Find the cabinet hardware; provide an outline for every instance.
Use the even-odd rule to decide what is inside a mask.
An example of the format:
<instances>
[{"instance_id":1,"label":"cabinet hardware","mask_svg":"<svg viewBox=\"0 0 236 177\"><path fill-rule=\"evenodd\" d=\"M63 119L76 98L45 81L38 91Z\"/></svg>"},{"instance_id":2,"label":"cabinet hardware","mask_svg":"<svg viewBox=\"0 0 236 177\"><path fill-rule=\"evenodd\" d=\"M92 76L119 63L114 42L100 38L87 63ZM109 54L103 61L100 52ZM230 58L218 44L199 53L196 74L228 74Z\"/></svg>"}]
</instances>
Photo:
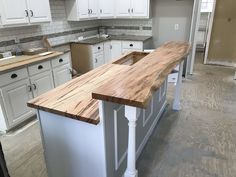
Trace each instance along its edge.
<instances>
[{"instance_id":1,"label":"cabinet hardware","mask_svg":"<svg viewBox=\"0 0 236 177\"><path fill-rule=\"evenodd\" d=\"M27 18L29 15L29 14L27 10L25 10L26 16Z\"/></svg>"},{"instance_id":2,"label":"cabinet hardware","mask_svg":"<svg viewBox=\"0 0 236 177\"><path fill-rule=\"evenodd\" d=\"M39 70L43 69L43 67L44 66L40 65L38 67Z\"/></svg>"},{"instance_id":3,"label":"cabinet hardware","mask_svg":"<svg viewBox=\"0 0 236 177\"><path fill-rule=\"evenodd\" d=\"M133 14L134 11L132 7L131 11Z\"/></svg>"},{"instance_id":4,"label":"cabinet hardware","mask_svg":"<svg viewBox=\"0 0 236 177\"><path fill-rule=\"evenodd\" d=\"M14 74L11 75L12 80L13 79L18 77L18 75L14 73Z\"/></svg>"},{"instance_id":5,"label":"cabinet hardware","mask_svg":"<svg viewBox=\"0 0 236 177\"><path fill-rule=\"evenodd\" d=\"M90 9L88 9L88 14L90 14Z\"/></svg>"},{"instance_id":6,"label":"cabinet hardware","mask_svg":"<svg viewBox=\"0 0 236 177\"><path fill-rule=\"evenodd\" d=\"M98 50L102 49L100 48L102 47L98 47Z\"/></svg>"},{"instance_id":7,"label":"cabinet hardware","mask_svg":"<svg viewBox=\"0 0 236 177\"><path fill-rule=\"evenodd\" d=\"M133 47L133 44L130 44L130 47Z\"/></svg>"},{"instance_id":8,"label":"cabinet hardware","mask_svg":"<svg viewBox=\"0 0 236 177\"><path fill-rule=\"evenodd\" d=\"M32 92L32 88L29 84L28 87L28 92Z\"/></svg>"},{"instance_id":9,"label":"cabinet hardware","mask_svg":"<svg viewBox=\"0 0 236 177\"><path fill-rule=\"evenodd\" d=\"M102 13L102 9L100 9L100 13Z\"/></svg>"},{"instance_id":10,"label":"cabinet hardware","mask_svg":"<svg viewBox=\"0 0 236 177\"><path fill-rule=\"evenodd\" d=\"M93 11L92 10L91 8L91 15Z\"/></svg>"},{"instance_id":11,"label":"cabinet hardware","mask_svg":"<svg viewBox=\"0 0 236 177\"><path fill-rule=\"evenodd\" d=\"M32 84L34 90L38 89L37 88L36 84Z\"/></svg>"},{"instance_id":12,"label":"cabinet hardware","mask_svg":"<svg viewBox=\"0 0 236 177\"><path fill-rule=\"evenodd\" d=\"M62 63L63 61L62 57L60 60L59 58L59 63Z\"/></svg>"},{"instance_id":13,"label":"cabinet hardware","mask_svg":"<svg viewBox=\"0 0 236 177\"><path fill-rule=\"evenodd\" d=\"M112 49L112 45L110 45L110 49Z\"/></svg>"},{"instance_id":14,"label":"cabinet hardware","mask_svg":"<svg viewBox=\"0 0 236 177\"><path fill-rule=\"evenodd\" d=\"M98 61L96 57L95 62L96 64Z\"/></svg>"},{"instance_id":15,"label":"cabinet hardware","mask_svg":"<svg viewBox=\"0 0 236 177\"><path fill-rule=\"evenodd\" d=\"M34 15L33 11L31 10L30 9L31 15L32 18Z\"/></svg>"},{"instance_id":16,"label":"cabinet hardware","mask_svg":"<svg viewBox=\"0 0 236 177\"><path fill-rule=\"evenodd\" d=\"M128 10L128 13L130 13L130 7Z\"/></svg>"}]
</instances>

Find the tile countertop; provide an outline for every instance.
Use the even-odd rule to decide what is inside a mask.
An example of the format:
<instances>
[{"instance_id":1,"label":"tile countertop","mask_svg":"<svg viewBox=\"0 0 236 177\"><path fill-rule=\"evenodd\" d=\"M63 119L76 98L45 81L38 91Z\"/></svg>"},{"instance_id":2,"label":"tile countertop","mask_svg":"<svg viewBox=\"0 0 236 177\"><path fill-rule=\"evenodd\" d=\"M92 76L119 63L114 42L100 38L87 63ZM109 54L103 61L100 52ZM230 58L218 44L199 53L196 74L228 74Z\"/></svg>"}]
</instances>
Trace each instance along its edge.
<instances>
[{"instance_id":1,"label":"tile countertop","mask_svg":"<svg viewBox=\"0 0 236 177\"><path fill-rule=\"evenodd\" d=\"M143 42L147 40L152 38L152 36L143 36L127 35L112 35L107 38L99 37L101 38L95 37L79 41L73 42L71 43L75 43L84 44L93 45L103 42L110 40L118 40L135 41L141 41Z\"/></svg>"}]
</instances>

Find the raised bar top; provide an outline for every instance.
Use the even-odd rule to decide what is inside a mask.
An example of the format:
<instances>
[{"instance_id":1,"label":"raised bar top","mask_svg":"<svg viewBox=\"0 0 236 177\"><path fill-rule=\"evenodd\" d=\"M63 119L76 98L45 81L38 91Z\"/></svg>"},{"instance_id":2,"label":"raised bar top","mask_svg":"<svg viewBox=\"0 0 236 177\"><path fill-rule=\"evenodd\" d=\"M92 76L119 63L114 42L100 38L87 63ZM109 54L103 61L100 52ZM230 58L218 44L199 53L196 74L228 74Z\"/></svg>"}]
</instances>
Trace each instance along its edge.
<instances>
[{"instance_id":1,"label":"raised bar top","mask_svg":"<svg viewBox=\"0 0 236 177\"><path fill-rule=\"evenodd\" d=\"M99 124L99 119L98 100L103 100L128 105L135 106L143 108L147 105L148 101L151 97L152 92L160 87L164 80L177 64L181 62L188 53L190 48L190 44L183 42L170 42L159 48L151 54L135 52L126 55L115 61L95 69L83 75L36 98L28 102L28 106L41 110L57 114L74 119L83 121L95 124Z\"/></svg>"},{"instance_id":2,"label":"raised bar top","mask_svg":"<svg viewBox=\"0 0 236 177\"><path fill-rule=\"evenodd\" d=\"M95 99L107 101L136 107L145 108L149 102L152 96L152 93L159 88L165 79L178 64L186 57L189 52L190 48L189 44L185 42L169 42L158 48L156 50L132 65L127 71L121 73L116 77L110 80L94 91L93 90L92 97Z\"/></svg>"}]
</instances>

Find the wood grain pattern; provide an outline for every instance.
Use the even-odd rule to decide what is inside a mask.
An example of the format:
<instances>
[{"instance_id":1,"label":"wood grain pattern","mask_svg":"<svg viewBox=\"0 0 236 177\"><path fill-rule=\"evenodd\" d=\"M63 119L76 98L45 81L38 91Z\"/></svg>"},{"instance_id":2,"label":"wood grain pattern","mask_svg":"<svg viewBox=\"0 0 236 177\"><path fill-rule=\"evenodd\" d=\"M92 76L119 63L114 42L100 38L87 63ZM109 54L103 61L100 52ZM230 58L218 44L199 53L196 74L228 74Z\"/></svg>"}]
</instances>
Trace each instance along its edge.
<instances>
[{"instance_id":1,"label":"wood grain pattern","mask_svg":"<svg viewBox=\"0 0 236 177\"><path fill-rule=\"evenodd\" d=\"M97 89L92 93L92 97L95 99L107 101L136 107L145 108L148 104L152 96L153 92L159 88L165 79L172 70L186 57L189 52L190 48L189 44L185 42L170 42L165 44L139 61L140 62L135 63L126 71L121 73L116 77L108 82Z\"/></svg>"},{"instance_id":2,"label":"wood grain pattern","mask_svg":"<svg viewBox=\"0 0 236 177\"><path fill-rule=\"evenodd\" d=\"M4 72L10 70L20 67L32 64L33 63L39 62L45 60L51 59L51 58L59 56L63 54L63 52L56 52L56 51L51 54L44 56L37 55L29 56L24 55L22 56L18 56L14 58L10 59L9 59L6 61L0 61L0 72Z\"/></svg>"},{"instance_id":3,"label":"wood grain pattern","mask_svg":"<svg viewBox=\"0 0 236 177\"><path fill-rule=\"evenodd\" d=\"M164 45L151 54L135 52L126 54L128 56L123 56L116 61L102 66L91 71L71 81L36 98L28 103L28 106L34 108L57 114L74 119L83 121L95 124L99 124L99 119L98 100L103 100L128 105L140 107L145 107L148 103L153 91L159 88L164 81L164 80L176 65L182 61L184 57L188 54L190 47L188 43L183 42L181 43L171 42ZM138 55L145 57L141 59ZM131 62L128 61L130 58Z\"/></svg>"},{"instance_id":4,"label":"wood grain pattern","mask_svg":"<svg viewBox=\"0 0 236 177\"><path fill-rule=\"evenodd\" d=\"M34 108L61 115L74 119L95 124L95 125L99 123L98 100L92 99L92 92L98 87L102 85L107 82L111 78L116 77L120 72L125 70L129 66L115 65L107 64L109 65L104 65L85 74L77 78L76 78L69 82L46 93L36 98L29 102L28 101L28 106Z\"/></svg>"}]
</instances>

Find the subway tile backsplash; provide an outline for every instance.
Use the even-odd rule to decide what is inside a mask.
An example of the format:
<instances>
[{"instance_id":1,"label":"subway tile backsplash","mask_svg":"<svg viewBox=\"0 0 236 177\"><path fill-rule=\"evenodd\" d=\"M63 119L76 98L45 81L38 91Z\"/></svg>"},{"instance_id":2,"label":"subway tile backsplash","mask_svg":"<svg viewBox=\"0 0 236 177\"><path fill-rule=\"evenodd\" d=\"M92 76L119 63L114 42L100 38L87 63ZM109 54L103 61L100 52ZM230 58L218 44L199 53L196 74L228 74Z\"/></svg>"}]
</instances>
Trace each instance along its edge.
<instances>
[{"instance_id":1,"label":"subway tile backsplash","mask_svg":"<svg viewBox=\"0 0 236 177\"><path fill-rule=\"evenodd\" d=\"M27 26L6 28L0 29L0 52L3 51L12 50L15 43L15 38L18 38L20 41L22 49L41 46L41 40L43 36L48 36L49 40L52 45L57 45L68 42L74 40L80 36L89 36L97 34L99 26L103 26L107 28L108 34L117 35L125 34L128 35L152 35L152 19L145 19L139 20L135 19L127 19L95 20L91 21L69 22L67 21L65 7L65 0L50 0L51 11L52 15L52 22L38 25Z\"/></svg>"}]
</instances>

